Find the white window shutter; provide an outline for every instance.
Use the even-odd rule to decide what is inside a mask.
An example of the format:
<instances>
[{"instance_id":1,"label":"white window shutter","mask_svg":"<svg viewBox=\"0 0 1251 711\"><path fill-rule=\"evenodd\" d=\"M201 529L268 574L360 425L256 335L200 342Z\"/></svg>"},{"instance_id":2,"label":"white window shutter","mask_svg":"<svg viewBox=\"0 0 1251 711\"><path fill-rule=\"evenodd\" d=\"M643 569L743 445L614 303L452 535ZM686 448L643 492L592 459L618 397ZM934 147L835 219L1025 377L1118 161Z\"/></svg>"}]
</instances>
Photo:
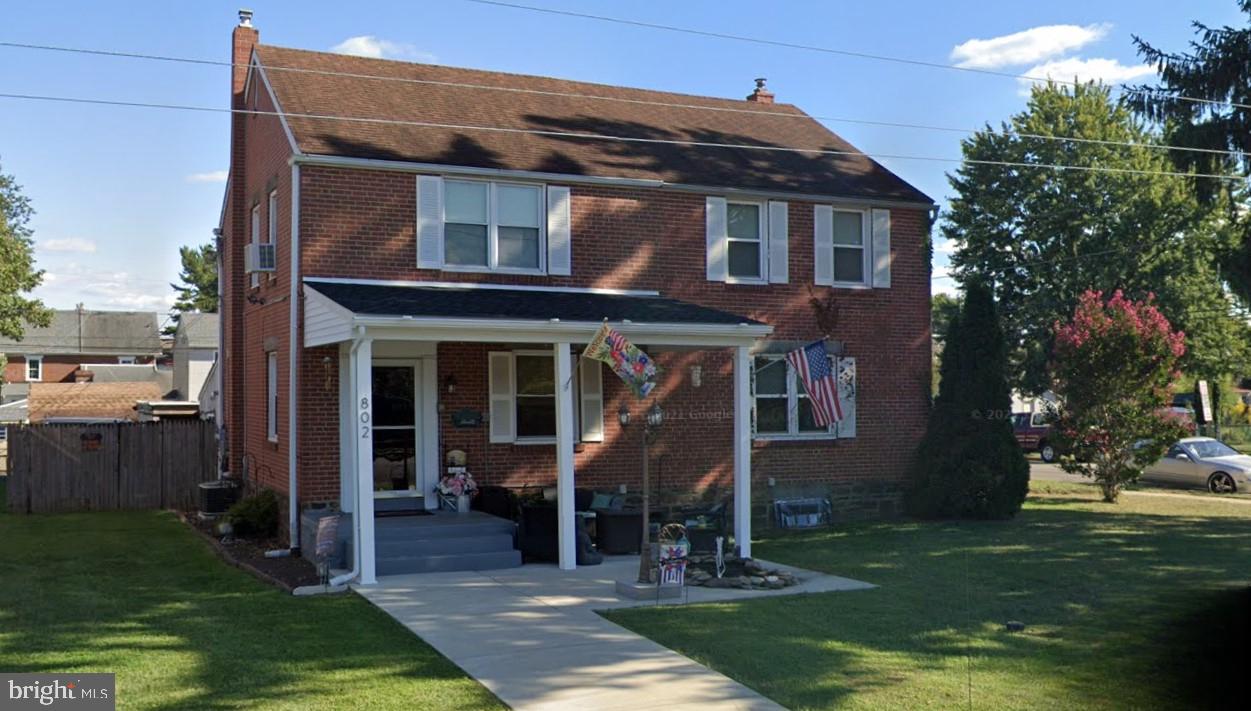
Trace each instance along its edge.
<instances>
[{"instance_id":1,"label":"white window shutter","mask_svg":"<svg viewBox=\"0 0 1251 711\"><path fill-rule=\"evenodd\" d=\"M552 275L571 275L571 208L570 187L547 186L547 272Z\"/></svg>"},{"instance_id":2,"label":"white window shutter","mask_svg":"<svg viewBox=\"0 0 1251 711\"><path fill-rule=\"evenodd\" d=\"M787 283L788 279L788 202L771 201L768 205L769 214L768 247L769 262L768 279L769 283Z\"/></svg>"},{"instance_id":3,"label":"white window shutter","mask_svg":"<svg viewBox=\"0 0 1251 711\"><path fill-rule=\"evenodd\" d=\"M872 286L876 288L890 288L891 282L890 210L886 209L872 209L872 245L873 267Z\"/></svg>"},{"instance_id":4,"label":"white window shutter","mask_svg":"<svg viewBox=\"0 0 1251 711\"><path fill-rule=\"evenodd\" d=\"M600 361L589 358L581 358L579 367L580 375L580 413L581 442L604 442L604 432L602 370Z\"/></svg>"},{"instance_id":5,"label":"white window shutter","mask_svg":"<svg viewBox=\"0 0 1251 711\"><path fill-rule=\"evenodd\" d=\"M833 207L826 205L815 205L814 210L814 262L815 268L814 283L819 286L832 286L834 281L833 274Z\"/></svg>"},{"instance_id":6,"label":"white window shutter","mask_svg":"<svg viewBox=\"0 0 1251 711\"><path fill-rule=\"evenodd\" d=\"M727 280L728 272L728 243L727 202L724 197L710 197L706 198L706 242L707 280L723 282Z\"/></svg>"},{"instance_id":7,"label":"white window shutter","mask_svg":"<svg viewBox=\"0 0 1251 711\"><path fill-rule=\"evenodd\" d=\"M856 358L840 357L836 359L839 399L844 418L835 427L837 438L856 438L857 395Z\"/></svg>"},{"instance_id":8,"label":"white window shutter","mask_svg":"<svg viewBox=\"0 0 1251 711\"><path fill-rule=\"evenodd\" d=\"M417 267L440 269L443 265L443 181L439 176L417 176Z\"/></svg>"},{"instance_id":9,"label":"white window shutter","mask_svg":"<svg viewBox=\"0 0 1251 711\"><path fill-rule=\"evenodd\" d=\"M510 443L516 440L514 392L515 363L512 352L492 352L488 354L489 390L489 440L494 443Z\"/></svg>"}]
</instances>

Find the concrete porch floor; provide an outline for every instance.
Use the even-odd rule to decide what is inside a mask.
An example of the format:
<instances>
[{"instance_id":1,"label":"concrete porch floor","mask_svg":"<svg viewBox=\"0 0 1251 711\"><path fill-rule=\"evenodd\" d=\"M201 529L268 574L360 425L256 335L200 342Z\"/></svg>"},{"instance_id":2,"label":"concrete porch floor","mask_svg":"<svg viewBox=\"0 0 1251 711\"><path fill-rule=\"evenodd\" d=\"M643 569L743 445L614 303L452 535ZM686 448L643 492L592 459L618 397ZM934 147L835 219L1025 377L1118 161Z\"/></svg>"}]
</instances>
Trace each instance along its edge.
<instances>
[{"instance_id":1,"label":"concrete porch floor","mask_svg":"<svg viewBox=\"0 0 1251 711\"><path fill-rule=\"evenodd\" d=\"M361 595L405 625L515 709L585 709L682 708L779 709L779 705L740 684L677 653L614 624L594 611L654 604L658 602L620 599L614 594L614 581L633 579L637 573L637 556L612 556L602 564L564 572L553 565L532 564L506 570L406 575L380 578L377 585L355 588ZM867 589L875 586L864 582L768 563L768 567L790 570L802 583L782 590L752 590L689 588L685 599L660 600L659 605L745 600L759 597Z\"/></svg>"}]
</instances>

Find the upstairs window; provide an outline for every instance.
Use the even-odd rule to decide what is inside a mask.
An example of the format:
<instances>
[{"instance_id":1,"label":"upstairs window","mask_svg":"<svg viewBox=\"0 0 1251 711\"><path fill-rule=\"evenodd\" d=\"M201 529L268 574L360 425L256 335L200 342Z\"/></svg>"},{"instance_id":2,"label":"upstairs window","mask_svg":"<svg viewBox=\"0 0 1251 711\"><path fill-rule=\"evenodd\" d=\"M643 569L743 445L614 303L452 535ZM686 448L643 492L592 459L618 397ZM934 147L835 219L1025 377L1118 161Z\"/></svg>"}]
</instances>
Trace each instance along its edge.
<instances>
[{"instance_id":1,"label":"upstairs window","mask_svg":"<svg viewBox=\"0 0 1251 711\"><path fill-rule=\"evenodd\" d=\"M763 206L758 203L749 203L727 202L727 230L728 274L731 279L760 280L764 278L764 266L766 262L765 241L766 227Z\"/></svg>"},{"instance_id":2,"label":"upstairs window","mask_svg":"<svg viewBox=\"0 0 1251 711\"><path fill-rule=\"evenodd\" d=\"M271 244L276 244L278 240L278 194L277 190L273 190L268 194L267 213L267 242ZM270 272L270 279L276 279L276 272Z\"/></svg>"},{"instance_id":3,"label":"upstairs window","mask_svg":"<svg viewBox=\"0 0 1251 711\"><path fill-rule=\"evenodd\" d=\"M864 212L835 210L833 214L833 273L835 283L861 284L865 283L866 263L866 221Z\"/></svg>"},{"instance_id":4,"label":"upstairs window","mask_svg":"<svg viewBox=\"0 0 1251 711\"><path fill-rule=\"evenodd\" d=\"M260 205L256 204L251 208L250 223L250 239L251 243L256 244L260 243L261 229ZM252 287L259 287L259 272L253 272L250 276Z\"/></svg>"},{"instance_id":5,"label":"upstairs window","mask_svg":"<svg viewBox=\"0 0 1251 711\"><path fill-rule=\"evenodd\" d=\"M38 355L31 355L26 357L26 380L32 382L37 382L42 380L42 363L43 357Z\"/></svg>"},{"instance_id":6,"label":"upstairs window","mask_svg":"<svg viewBox=\"0 0 1251 711\"><path fill-rule=\"evenodd\" d=\"M446 179L444 189L444 264L448 266L497 271L540 272L543 268L543 249L544 196L541 186Z\"/></svg>"}]
</instances>

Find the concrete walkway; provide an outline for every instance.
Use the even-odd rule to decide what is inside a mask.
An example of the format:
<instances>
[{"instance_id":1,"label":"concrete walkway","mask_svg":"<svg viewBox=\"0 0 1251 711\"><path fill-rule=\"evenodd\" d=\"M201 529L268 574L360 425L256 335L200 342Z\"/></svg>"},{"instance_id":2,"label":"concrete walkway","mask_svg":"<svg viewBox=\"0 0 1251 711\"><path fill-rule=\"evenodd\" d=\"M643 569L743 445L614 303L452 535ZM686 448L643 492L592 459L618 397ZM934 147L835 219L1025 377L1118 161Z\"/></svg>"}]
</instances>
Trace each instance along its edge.
<instances>
[{"instance_id":1,"label":"concrete walkway","mask_svg":"<svg viewBox=\"0 0 1251 711\"><path fill-rule=\"evenodd\" d=\"M657 604L616 598L613 581L637 575L637 557L611 557L603 564L564 572L552 565L529 565L509 570L382 577L377 585L355 590L410 629L515 709L632 709L652 707L670 709L780 709L779 705L725 676L602 618L594 610ZM767 565L795 572L803 583L789 589L770 591L688 588L689 603L744 600L764 596L873 588L867 583L771 564ZM660 604L682 604L680 599Z\"/></svg>"}]
</instances>

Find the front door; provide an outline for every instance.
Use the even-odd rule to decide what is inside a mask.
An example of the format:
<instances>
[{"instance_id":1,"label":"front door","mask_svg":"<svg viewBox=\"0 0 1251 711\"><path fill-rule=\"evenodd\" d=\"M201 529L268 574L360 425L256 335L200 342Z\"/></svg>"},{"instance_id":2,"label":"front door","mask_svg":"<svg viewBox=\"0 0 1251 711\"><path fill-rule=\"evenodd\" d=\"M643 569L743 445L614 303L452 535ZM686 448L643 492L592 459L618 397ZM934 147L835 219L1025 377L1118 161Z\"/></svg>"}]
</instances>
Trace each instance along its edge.
<instances>
[{"instance_id":1,"label":"front door","mask_svg":"<svg viewBox=\"0 0 1251 711\"><path fill-rule=\"evenodd\" d=\"M417 366L413 364L394 365L375 362L372 369L373 427L373 480L375 497L422 496L420 467L422 462L419 450L420 434Z\"/></svg>"}]
</instances>

